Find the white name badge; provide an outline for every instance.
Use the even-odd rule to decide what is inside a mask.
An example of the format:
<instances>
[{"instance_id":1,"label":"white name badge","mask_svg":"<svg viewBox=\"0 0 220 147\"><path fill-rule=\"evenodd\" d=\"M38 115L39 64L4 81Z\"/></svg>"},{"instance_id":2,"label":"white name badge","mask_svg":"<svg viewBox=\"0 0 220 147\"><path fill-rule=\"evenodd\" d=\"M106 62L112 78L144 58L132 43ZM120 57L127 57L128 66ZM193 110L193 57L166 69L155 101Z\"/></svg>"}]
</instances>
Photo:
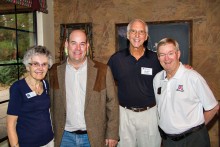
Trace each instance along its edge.
<instances>
[{"instance_id":1,"label":"white name badge","mask_svg":"<svg viewBox=\"0 0 220 147\"><path fill-rule=\"evenodd\" d=\"M26 93L27 98L31 98L37 95L33 90L32 92Z\"/></svg>"},{"instance_id":2,"label":"white name badge","mask_svg":"<svg viewBox=\"0 0 220 147\"><path fill-rule=\"evenodd\" d=\"M152 75L152 68L141 67L141 74L146 75Z\"/></svg>"}]
</instances>

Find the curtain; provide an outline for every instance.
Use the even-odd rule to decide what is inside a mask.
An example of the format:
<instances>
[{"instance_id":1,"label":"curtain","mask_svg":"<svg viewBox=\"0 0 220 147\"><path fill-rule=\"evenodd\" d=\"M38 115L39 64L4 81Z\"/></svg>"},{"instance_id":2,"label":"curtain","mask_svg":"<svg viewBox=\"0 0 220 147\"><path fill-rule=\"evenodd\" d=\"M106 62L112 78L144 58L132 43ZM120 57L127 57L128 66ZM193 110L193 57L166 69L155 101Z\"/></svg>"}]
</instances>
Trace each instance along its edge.
<instances>
[{"instance_id":1,"label":"curtain","mask_svg":"<svg viewBox=\"0 0 220 147\"><path fill-rule=\"evenodd\" d=\"M47 0L6 0L4 1L19 5L28 7L32 9L34 11L38 11L46 13L48 13L47 6Z\"/></svg>"}]
</instances>

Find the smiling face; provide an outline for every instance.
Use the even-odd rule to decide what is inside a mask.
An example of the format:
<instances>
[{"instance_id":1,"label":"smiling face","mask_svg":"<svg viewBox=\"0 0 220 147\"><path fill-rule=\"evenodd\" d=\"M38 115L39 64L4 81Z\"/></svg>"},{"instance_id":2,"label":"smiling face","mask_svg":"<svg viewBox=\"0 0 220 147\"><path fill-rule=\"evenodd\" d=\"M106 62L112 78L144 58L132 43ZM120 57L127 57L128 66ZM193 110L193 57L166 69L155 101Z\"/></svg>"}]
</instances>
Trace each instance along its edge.
<instances>
[{"instance_id":1,"label":"smiling face","mask_svg":"<svg viewBox=\"0 0 220 147\"><path fill-rule=\"evenodd\" d=\"M143 45L145 41L146 41L148 36L145 24L143 22L136 20L138 21L134 21L131 25L130 28L127 33L127 37L130 42L130 49L140 49L141 47L141 50L144 46Z\"/></svg>"},{"instance_id":2,"label":"smiling face","mask_svg":"<svg viewBox=\"0 0 220 147\"><path fill-rule=\"evenodd\" d=\"M30 61L32 61L29 64L29 66L26 66L27 71L29 71L29 75L32 76L30 77L36 80L40 80L44 79L45 76L48 70L48 58L44 55L37 54L39 55L34 55L32 56Z\"/></svg>"},{"instance_id":3,"label":"smiling face","mask_svg":"<svg viewBox=\"0 0 220 147\"><path fill-rule=\"evenodd\" d=\"M180 51L175 49L177 48L173 45L175 44L169 43L167 43L162 45L158 48L157 52L159 61L160 61L160 63L164 69L167 73L175 73L177 70L179 66L180 62L179 63L180 55Z\"/></svg>"},{"instance_id":4,"label":"smiling face","mask_svg":"<svg viewBox=\"0 0 220 147\"><path fill-rule=\"evenodd\" d=\"M76 30L72 31L69 37L68 41L66 41L65 45L67 46L68 52L68 59L69 63L75 66L81 65L85 61L86 57L87 50L89 46L89 43L87 41L86 34L81 30Z\"/></svg>"}]
</instances>

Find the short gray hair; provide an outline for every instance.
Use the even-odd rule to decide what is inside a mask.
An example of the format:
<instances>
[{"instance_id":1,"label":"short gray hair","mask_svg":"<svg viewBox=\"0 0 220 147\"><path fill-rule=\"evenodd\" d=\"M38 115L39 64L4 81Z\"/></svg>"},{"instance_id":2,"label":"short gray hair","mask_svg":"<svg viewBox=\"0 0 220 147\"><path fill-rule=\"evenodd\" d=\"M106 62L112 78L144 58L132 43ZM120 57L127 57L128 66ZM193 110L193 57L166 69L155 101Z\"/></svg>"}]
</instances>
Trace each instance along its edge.
<instances>
[{"instance_id":1,"label":"short gray hair","mask_svg":"<svg viewBox=\"0 0 220 147\"><path fill-rule=\"evenodd\" d=\"M171 38L162 38L164 39L160 40L156 46L157 54L158 52L159 47L167 44L173 44L175 46L175 50L177 51L180 50L179 47L179 45L177 41Z\"/></svg>"},{"instance_id":2,"label":"short gray hair","mask_svg":"<svg viewBox=\"0 0 220 147\"><path fill-rule=\"evenodd\" d=\"M147 23L140 19L135 19L130 22L129 23L127 27L127 32L129 32L132 24L135 22L139 21L140 22L144 24L145 26L145 30L147 35L148 33L148 27Z\"/></svg>"},{"instance_id":3,"label":"short gray hair","mask_svg":"<svg viewBox=\"0 0 220 147\"><path fill-rule=\"evenodd\" d=\"M23 63L26 67L29 66L30 61L31 63L31 58L36 55L45 55L48 59L49 68L51 68L53 64L53 61L51 53L49 50L47 50L45 46L37 45L39 46L34 46L28 49L24 55L23 59Z\"/></svg>"}]
</instances>

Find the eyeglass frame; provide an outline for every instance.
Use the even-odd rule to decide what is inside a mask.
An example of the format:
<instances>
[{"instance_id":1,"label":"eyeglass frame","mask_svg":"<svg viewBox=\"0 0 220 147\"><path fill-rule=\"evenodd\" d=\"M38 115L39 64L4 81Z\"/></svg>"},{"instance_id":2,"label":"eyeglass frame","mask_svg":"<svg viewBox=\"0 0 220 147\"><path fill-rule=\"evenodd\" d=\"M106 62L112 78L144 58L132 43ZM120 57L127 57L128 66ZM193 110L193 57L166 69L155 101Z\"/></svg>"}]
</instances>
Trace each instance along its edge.
<instances>
[{"instance_id":1,"label":"eyeglass frame","mask_svg":"<svg viewBox=\"0 0 220 147\"><path fill-rule=\"evenodd\" d=\"M142 30L138 30L130 29L129 32L130 33L134 35L137 34L141 35L145 35L146 33L146 31Z\"/></svg>"},{"instance_id":2,"label":"eyeglass frame","mask_svg":"<svg viewBox=\"0 0 220 147\"><path fill-rule=\"evenodd\" d=\"M163 53L158 53L158 57L160 58L164 58L163 59L167 56L167 57L172 58L174 55L175 54L180 50L171 50L173 51L169 51L167 54Z\"/></svg>"},{"instance_id":3,"label":"eyeglass frame","mask_svg":"<svg viewBox=\"0 0 220 147\"><path fill-rule=\"evenodd\" d=\"M49 64L48 63L44 63L40 64L39 62L35 62L31 63L27 63L30 65L37 68L41 67L44 68L49 67Z\"/></svg>"}]
</instances>

